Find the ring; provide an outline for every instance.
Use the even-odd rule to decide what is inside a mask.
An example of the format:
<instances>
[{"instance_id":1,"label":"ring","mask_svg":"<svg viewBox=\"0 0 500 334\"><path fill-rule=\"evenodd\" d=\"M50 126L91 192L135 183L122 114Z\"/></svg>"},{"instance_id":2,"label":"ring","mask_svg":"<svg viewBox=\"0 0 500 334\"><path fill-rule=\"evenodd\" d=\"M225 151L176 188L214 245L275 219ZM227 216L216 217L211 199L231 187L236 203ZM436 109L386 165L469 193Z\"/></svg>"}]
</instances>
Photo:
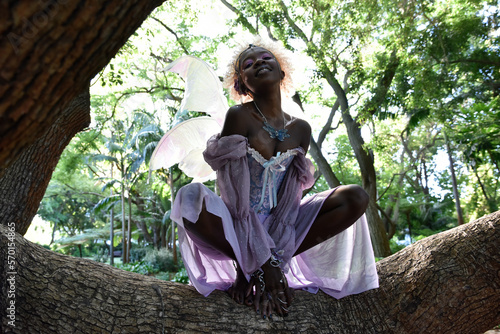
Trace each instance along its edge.
<instances>
[{"instance_id":1,"label":"ring","mask_svg":"<svg viewBox=\"0 0 500 334\"><path fill-rule=\"evenodd\" d=\"M282 300L278 297L277 296L278 301L283 304L287 304L288 303Z\"/></svg>"},{"instance_id":2,"label":"ring","mask_svg":"<svg viewBox=\"0 0 500 334\"><path fill-rule=\"evenodd\" d=\"M281 309L286 312L288 312L288 309L282 306L281 305Z\"/></svg>"}]
</instances>

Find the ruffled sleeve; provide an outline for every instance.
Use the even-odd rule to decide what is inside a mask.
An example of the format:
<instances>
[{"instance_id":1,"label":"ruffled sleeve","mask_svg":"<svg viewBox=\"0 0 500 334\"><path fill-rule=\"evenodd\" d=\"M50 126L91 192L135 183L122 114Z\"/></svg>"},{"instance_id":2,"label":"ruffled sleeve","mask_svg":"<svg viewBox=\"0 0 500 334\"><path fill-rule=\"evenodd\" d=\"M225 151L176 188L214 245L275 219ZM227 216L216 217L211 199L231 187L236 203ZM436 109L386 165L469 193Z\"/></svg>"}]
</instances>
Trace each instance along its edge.
<instances>
[{"instance_id":1,"label":"ruffled sleeve","mask_svg":"<svg viewBox=\"0 0 500 334\"><path fill-rule=\"evenodd\" d=\"M206 149L203 153L205 160L217 174L217 181L221 194L223 200L234 218L241 220L248 215L249 209L249 192L250 182L247 157L246 155L247 149L247 138L239 135L220 137L220 135L214 135L208 140Z\"/></svg>"},{"instance_id":2,"label":"ruffled sleeve","mask_svg":"<svg viewBox=\"0 0 500 334\"><path fill-rule=\"evenodd\" d=\"M240 248L242 254L235 254L244 273L248 275L261 267L271 257L271 249L275 247L274 241L260 222L255 212L250 209L250 176L248 167L247 148L248 143L247 138L240 135L234 135L222 137L218 134L211 137L207 143L207 148L203 153L206 161L217 173L217 183L223 200L232 216L234 227Z\"/></svg>"}]
</instances>

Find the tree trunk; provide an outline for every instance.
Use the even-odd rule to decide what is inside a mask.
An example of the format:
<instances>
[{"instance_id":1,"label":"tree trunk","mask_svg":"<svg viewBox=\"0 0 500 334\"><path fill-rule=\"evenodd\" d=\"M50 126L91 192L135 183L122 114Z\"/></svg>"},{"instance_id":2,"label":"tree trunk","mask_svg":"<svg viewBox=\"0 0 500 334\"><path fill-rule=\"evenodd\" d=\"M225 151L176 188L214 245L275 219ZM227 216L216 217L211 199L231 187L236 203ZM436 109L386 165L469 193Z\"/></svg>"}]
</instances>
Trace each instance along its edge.
<instances>
[{"instance_id":1,"label":"tree trunk","mask_svg":"<svg viewBox=\"0 0 500 334\"><path fill-rule=\"evenodd\" d=\"M375 255L381 257L389 256L391 253L387 235L382 219L379 213L376 201L378 196L376 184L376 176L373 157L370 153L365 150L364 145L359 125L351 116L347 110L342 110L342 117L347 130L350 143L353 149L359 165L362 177L363 187L370 197L369 204L366 213L370 228L370 233Z\"/></svg>"},{"instance_id":2,"label":"tree trunk","mask_svg":"<svg viewBox=\"0 0 500 334\"><path fill-rule=\"evenodd\" d=\"M114 265L114 214L113 207L111 207L109 215L110 221L110 243L109 247L110 257L110 265ZM113 164L111 164L111 179L113 179ZM113 189L114 188L110 187L110 197L114 196L113 195Z\"/></svg>"},{"instance_id":3,"label":"tree trunk","mask_svg":"<svg viewBox=\"0 0 500 334\"><path fill-rule=\"evenodd\" d=\"M393 202L394 204L394 210L392 214L392 221L394 224L394 230L396 226L399 219L399 215L401 203L401 189L403 189L403 182L405 178L406 174L405 162L404 160L405 152L406 151L402 150L400 158L400 173L398 177L397 188L398 190L395 196L395 198ZM391 239L395 232L395 230L394 233L388 235ZM401 140L404 140L403 136Z\"/></svg>"},{"instance_id":4,"label":"tree trunk","mask_svg":"<svg viewBox=\"0 0 500 334\"><path fill-rule=\"evenodd\" d=\"M129 188L128 195L128 211L127 232L127 245L126 262L129 263L130 261L131 240L131 229L132 211L131 192Z\"/></svg>"},{"instance_id":5,"label":"tree trunk","mask_svg":"<svg viewBox=\"0 0 500 334\"><path fill-rule=\"evenodd\" d=\"M158 0L115 1L93 2L91 6L85 1L49 0L45 1L7 0L0 3L0 69L0 222L14 222L18 232L25 234L36 211L62 151L72 137L89 123L88 97L83 100L77 96L87 91L90 80L104 67L153 9L164 1Z\"/></svg>"},{"instance_id":6,"label":"tree trunk","mask_svg":"<svg viewBox=\"0 0 500 334\"><path fill-rule=\"evenodd\" d=\"M349 108L346 94L332 72L325 71L325 77L340 101L340 105L342 114L342 119L347 131L349 140L354 152L359 165L363 183L363 187L368 194L370 198L369 204L366 213L367 219L370 229L370 234L375 256L384 257L391 254L389 243L383 221L378 212L377 197L376 176L373 158L372 154L364 149L364 141L361 135L361 129L359 123L354 120L349 112Z\"/></svg>"},{"instance_id":7,"label":"tree trunk","mask_svg":"<svg viewBox=\"0 0 500 334\"><path fill-rule=\"evenodd\" d=\"M483 333L500 323L500 254L497 249L500 242L500 211L473 222L422 240L379 262L380 288L338 300L321 293L315 294L299 291L286 319L275 317L273 321L260 320L251 308L235 304L226 293L216 291L206 298L198 294L192 287L123 271L102 263L60 255L36 245L9 231L8 226L0 225L0 254L5 260L9 253L16 259L11 268L5 261L0 262L0 282L7 282L7 289L1 289L2 311L7 310L7 317L1 317L4 331L16 333L172 333L184 331L205 333L222 332L369 333L474 333ZM14 290L16 296L7 293Z\"/></svg>"},{"instance_id":8,"label":"tree trunk","mask_svg":"<svg viewBox=\"0 0 500 334\"><path fill-rule=\"evenodd\" d=\"M452 179L453 193L455 199L455 203L457 216L457 221L458 225L460 225L464 224L464 221L461 207L459 191L458 190L458 186L456 178L454 166L454 162L451 149L449 143L445 130L443 133L445 139L445 143L449 160L450 171L451 179Z\"/></svg>"},{"instance_id":9,"label":"tree trunk","mask_svg":"<svg viewBox=\"0 0 500 334\"><path fill-rule=\"evenodd\" d=\"M121 167L121 180L122 178L121 187L121 212L122 234L122 262L123 264L127 263L127 256L126 258L127 250L126 234L125 213L125 190L124 185L125 179L124 166L122 162Z\"/></svg>"},{"instance_id":10,"label":"tree trunk","mask_svg":"<svg viewBox=\"0 0 500 334\"><path fill-rule=\"evenodd\" d=\"M40 1L20 0L5 0L0 6L1 15L0 26L1 37L0 44L0 139L0 168L5 168L18 159L22 151L31 145L45 133L48 127L59 118L72 99L83 91L91 79L104 67L153 9L164 1L148 1L144 0L128 1L122 0L95 2L57 0Z\"/></svg>"},{"instance_id":11,"label":"tree trunk","mask_svg":"<svg viewBox=\"0 0 500 334\"><path fill-rule=\"evenodd\" d=\"M161 228L161 248L165 248L169 249L169 246L167 240L168 240L168 236L167 235L168 229L166 225L162 223Z\"/></svg>"},{"instance_id":12,"label":"tree trunk","mask_svg":"<svg viewBox=\"0 0 500 334\"><path fill-rule=\"evenodd\" d=\"M331 167L318 146L315 140L311 135L310 148L309 152L317 165L319 170L324 177L329 187L332 188L342 185L334 173Z\"/></svg>"},{"instance_id":13,"label":"tree trunk","mask_svg":"<svg viewBox=\"0 0 500 334\"><path fill-rule=\"evenodd\" d=\"M0 178L0 222L5 223L10 222L14 223L18 232L24 235L36 213L60 156L66 146L75 134L90 125L90 96L87 88L83 93L74 98L64 110L60 112L60 116L51 126L46 129L44 134L18 155L17 159L6 168Z\"/></svg>"},{"instance_id":14,"label":"tree trunk","mask_svg":"<svg viewBox=\"0 0 500 334\"><path fill-rule=\"evenodd\" d=\"M83 91L90 80L104 67L153 9L163 2L158 0L150 1L143 0L129 1L122 0L94 2L90 5L85 1L50 0L46 1L14 0L7 0L1 2L0 39L0 126L0 172L18 159L20 154L44 134L49 126L59 118L72 99Z\"/></svg>"},{"instance_id":15,"label":"tree trunk","mask_svg":"<svg viewBox=\"0 0 500 334\"><path fill-rule=\"evenodd\" d=\"M140 220L133 220L133 221L136 225L137 228L141 231L145 241L149 244L153 244L153 239L151 235L145 222Z\"/></svg>"},{"instance_id":16,"label":"tree trunk","mask_svg":"<svg viewBox=\"0 0 500 334\"><path fill-rule=\"evenodd\" d=\"M149 244L153 244L153 239L150 233L149 232L148 227L146 223L140 219L136 219L132 221L135 223L137 228L141 231L145 241ZM137 206L140 211L146 211L150 210L151 212L155 212L156 210L156 205L157 204L153 203L153 208L147 208L146 206L143 198L139 197L139 195L137 192L133 192L130 196L134 195L136 200L132 202Z\"/></svg>"}]
</instances>

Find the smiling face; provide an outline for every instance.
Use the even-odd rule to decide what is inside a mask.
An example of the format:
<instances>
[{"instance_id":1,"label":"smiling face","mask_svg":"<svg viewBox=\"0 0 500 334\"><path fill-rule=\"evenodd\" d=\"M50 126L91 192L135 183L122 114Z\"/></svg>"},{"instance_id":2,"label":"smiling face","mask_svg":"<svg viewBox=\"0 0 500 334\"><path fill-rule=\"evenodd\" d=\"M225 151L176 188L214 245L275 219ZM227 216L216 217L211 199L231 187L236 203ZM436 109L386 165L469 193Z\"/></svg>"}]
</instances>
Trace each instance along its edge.
<instances>
[{"instance_id":1,"label":"smiling face","mask_svg":"<svg viewBox=\"0 0 500 334\"><path fill-rule=\"evenodd\" d=\"M253 40L253 44L242 45L234 50L233 56L228 65L226 73L224 74L223 87L228 89L230 98L237 103L246 103L253 99L253 92L249 91L242 80L241 72L244 72L242 66L243 62L249 58L247 65L256 61L251 57L251 53L261 51L270 55L278 62L282 79L279 84L280 92L283 96L291 96L294 92L292 78L293 71L292 58L292 53L284 48L279 42L267 41L257 37ZM261 59L260 61L270 62L272 59ZM266 93L265 88L261 93ZM266 94L270 94L269 89Z\"/></svg>"},{"instance_id":2,"label":"smiling face","mask_svg":"<svg viewBox=\"0 0 500 334\"><path fill-rule=\"evenodd\" d=\"M239 89L244 93L250 91L251 96L261 88L271 85L279 84L284 77L284 73L281 69L280 65L274 56L271 52L261 47L251 47L242 52L236 65L239 76Z\"/></svg>"}]
</instances>

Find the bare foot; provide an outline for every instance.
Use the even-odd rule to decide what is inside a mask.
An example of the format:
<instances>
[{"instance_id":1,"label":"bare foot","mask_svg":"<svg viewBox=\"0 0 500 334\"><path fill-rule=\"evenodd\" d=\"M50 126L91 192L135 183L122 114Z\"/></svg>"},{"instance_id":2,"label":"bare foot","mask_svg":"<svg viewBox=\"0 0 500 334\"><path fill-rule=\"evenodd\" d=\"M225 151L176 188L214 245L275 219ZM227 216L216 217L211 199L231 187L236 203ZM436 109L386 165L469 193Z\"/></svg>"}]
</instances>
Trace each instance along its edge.
<instances>
[{"instance_id":1,"label":"bare foot","mask_svg":"<svg viewBox=\"0 0 500 334\"><path fill-rule=\"evenodd\" d=\"M251 290L253 291L253 287L252 283L247 281L244 274L237 264L237 276L235 281L232 286L227 290L232 299L236 301L239 304L245 304L249 306L253 304L253 297L249 295L248 291Z\"/></svg>"}]
</instances>

